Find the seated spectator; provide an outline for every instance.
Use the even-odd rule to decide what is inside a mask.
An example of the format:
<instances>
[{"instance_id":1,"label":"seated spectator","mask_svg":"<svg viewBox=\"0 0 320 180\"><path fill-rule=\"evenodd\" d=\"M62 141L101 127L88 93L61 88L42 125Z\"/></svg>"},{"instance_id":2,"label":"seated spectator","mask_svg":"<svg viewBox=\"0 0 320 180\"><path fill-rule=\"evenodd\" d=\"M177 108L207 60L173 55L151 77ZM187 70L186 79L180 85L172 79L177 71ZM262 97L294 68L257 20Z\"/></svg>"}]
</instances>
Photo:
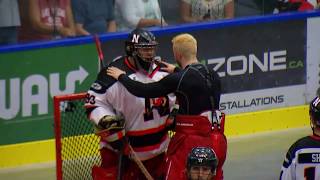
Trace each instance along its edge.
<instances>
[{"instance_id":1,"label":"seated spectator","mask_svg":"<svg viewBox=\"0 0 320 180\"><path fill-rule=\"evenodd\" d=\"M183 22L192 22L207 21L211 21L219 19L229 18L233 18L234 16L234 4L233 0L181 0L181 17Z\"/></svg>"},{"instance_id":2,"label":"seated spectator","mask_svg":"<svg viewBox=\"0 0 320 180\"><path fill-rule=\"evenodd\" d=\"M15 44L17 41L17 27L20 26L20 21L18 5L18 1L16 0L0 0L0 45L4 45Z\"/></svg>"},{"instance_id":3,"label":"seated spectator","mask_svg":"<svg viewBox=\"0 0 320 180\"><path fill-rule=\"evenodd\" d=\"M274 11L274 13L281 13L293 11L304 11L311 10L317 8L317 3L318 5L320 1L318 0L317 1L317 2L314 0L278 0L277 5Z\"/></svg>"},{"instance_id":4,"label":"seated spectator","mask_svg":"<svg viewBox=\"0 0 320 180\"><path fill-rule=\"evenodd\" d=\"M274 10L275 6L276 7L278 0L254 0L254 2L262 13L260 14L272 14Z\"/></svg>"},{"instance_id":5,"label":"seated spectator","mask_svg":"<svg viewBox=\"0 0 320 180\"><path fill-rule=\"evenodd\" d=\"M78 35L82 35L99 34L109 32L115 32L116 30L116 24L114 18L114 4L113 0L72 0L72 8L74 16L76 32Z\"/></svg>"},{"instance_id":6,"label":"seated spectator","mask_svg":"<svg viewBox=\"0 0 320 180\"><path fill-rule=\"evenodd\" d=\"M19 41L24 42L30 41L47 40L58 39L56 38L75 36L74 22L72 13L70 0L27 0L29 1L20 0L23 4L22 8L20 8L22 17L22 26L19 33Z\"/></svg>"},{"instance_id":7,"label":"seated spectator","mask_svg":"<svg viewBox=\"0 0 320 180\"><path fill-rule=\"evenodd\" d=\"M167 24L162 17L158 0L115 0L115 15L116 19L117 27L119 31L127 31L135 28L139 28L157 26L166 26Z\"/></svg>"}]
</instances>

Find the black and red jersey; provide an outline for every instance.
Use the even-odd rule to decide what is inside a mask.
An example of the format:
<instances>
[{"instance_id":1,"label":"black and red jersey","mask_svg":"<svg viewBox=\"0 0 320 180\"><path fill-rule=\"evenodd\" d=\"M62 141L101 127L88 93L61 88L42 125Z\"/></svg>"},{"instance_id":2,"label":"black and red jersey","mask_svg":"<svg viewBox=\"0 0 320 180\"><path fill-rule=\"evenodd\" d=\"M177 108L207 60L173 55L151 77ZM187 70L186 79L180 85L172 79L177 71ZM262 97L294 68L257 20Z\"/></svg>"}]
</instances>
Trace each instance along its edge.
<instances>
[{"instance_id":1,"label":"black and red jersey","mask_svg":"<svg viewBox=\"0 0 320 180\"><path fill-rule=\"evenodd\" d=\"M97 124L102 117L106 115L120 115L124 117L125 121L125 127L126 135L131 145L141 160L144 160L152 158L159 154L163 153L166 149L169 142L167 130L165 126L167 117L170 112L170 108L175 102L175 97L173 94L152 98L144 98L138 97L128 92L122 84L106 74L106 68L100 71L96 80L92 85L88 93L88 103L85 104L88 111L89 119L93 121ZM133 64L131 64L127 57L120 57L112 62L110 65L118 68L126 72L128 78L145 83L148 83L158 81L168 74L158 70L160 69L157 65L153 64L149 72L142 70L137 70ZM107 143L102 143L102 145L111 148Z\"/></svg>"}]
</instances>

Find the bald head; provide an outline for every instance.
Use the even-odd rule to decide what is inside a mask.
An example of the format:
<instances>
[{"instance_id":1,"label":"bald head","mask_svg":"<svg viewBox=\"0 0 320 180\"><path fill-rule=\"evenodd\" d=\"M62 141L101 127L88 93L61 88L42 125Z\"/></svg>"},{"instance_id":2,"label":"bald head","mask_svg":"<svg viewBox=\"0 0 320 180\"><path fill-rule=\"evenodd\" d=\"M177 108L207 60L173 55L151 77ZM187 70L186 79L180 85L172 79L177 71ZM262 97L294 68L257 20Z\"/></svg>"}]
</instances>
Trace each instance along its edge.
<instances>
[{"instance_id":1,"label":"bald head","mask_svg":"<svg viewBox=\"0 0 320 180\"><path fill-rule=\"evenodd\" d=\"M172 39L173 49L173 50L177 52L186 59L192 59L196 57L197 53L197 42L195 38L192 35L188 34L181 34L176 36Z\"/></svg>"}]
</instances>

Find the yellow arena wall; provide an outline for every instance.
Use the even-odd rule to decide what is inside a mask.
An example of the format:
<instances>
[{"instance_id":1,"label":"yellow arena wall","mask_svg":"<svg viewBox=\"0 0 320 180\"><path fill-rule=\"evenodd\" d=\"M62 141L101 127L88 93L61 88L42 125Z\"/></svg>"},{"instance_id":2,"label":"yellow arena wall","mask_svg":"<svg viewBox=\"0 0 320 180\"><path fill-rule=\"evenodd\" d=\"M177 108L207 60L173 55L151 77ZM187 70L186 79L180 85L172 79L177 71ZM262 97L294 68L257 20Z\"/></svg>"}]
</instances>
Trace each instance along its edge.
<instances>
[{"instance_id":1,"label":"yellow arena wall","mask_svg":"<svg viewBox=\"0 0 320 180\"><path fill-rule=\"evenodd\" d=\"M269 110L248 113L244 113L231 115L226 115L225 133L228 138L238 136L270 131L282 130L284 129L301 127L309 125L308 106L304 104L303 106L299 106ZM55 162L55 142L53 138L48 140L31 142L9 145L0 146L0 168L14 167L24 165L38 163L51 162Z\"/></svg>"},{"instance_id":2,"label":"yellow arena wall","mask_svg":"<svg viewBox=\"0 0 320 180\"><path fill-rule=\"evenodd\" d=\"M254 112L238 114L230 115L226 117L225 132L226 136L229 137L250 134L267 131L272 131L305 126L310 125L309 121L308 108L307 104L302 106L299 106L269 110Z\"/></svg>"}]
</instances>

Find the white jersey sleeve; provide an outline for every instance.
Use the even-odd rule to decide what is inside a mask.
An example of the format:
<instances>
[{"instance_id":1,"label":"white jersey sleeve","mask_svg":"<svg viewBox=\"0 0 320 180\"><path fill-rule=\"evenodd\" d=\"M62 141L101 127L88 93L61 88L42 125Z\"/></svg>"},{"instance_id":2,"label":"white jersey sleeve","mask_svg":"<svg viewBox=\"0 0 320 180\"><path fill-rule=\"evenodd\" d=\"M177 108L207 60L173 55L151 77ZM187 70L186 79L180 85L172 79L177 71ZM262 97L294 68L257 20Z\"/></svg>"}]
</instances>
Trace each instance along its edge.
<instances>
[{"instance_id":1,"label":"white jersey sleeve","mask_svg":"<svg viewBox=\"0 0 320 180\"><path fill-rule=\"evenodd\" d=\"M168 146L170 138L167 131L167 118L170 112L170 109L175 102L175 96L172 94L161 97L153 98L145 98L137 97L130 93L122 84L106 74L106 68L99 73L99 74L94 84L93 84L88 92L86 104L87 112L89 118L97 124L102 116L109 115L121 115L125 120L125 125L124 130L130 144L136 152L138 157L142 160L147 160L165 152ZM156 68L148 74L143 71L139 71L131 68L130 64L126 58L123 58L116 61L112 62L112 66L117 67L125 71L126 73L131 79L145 83L158 81L168 74L160 71ZM108 147L108 139L107 142L101 145Z\"/></svg>"},{"instance_id":2,"label":"white jersey sleeve","mask_svg":"<svg viewBox=\"0 0 320 180\"><path fill-rule=\"evenodd\" d=\"M320 138L312 136L308 136L303 138L299 140L291 146L287 153L281 169L280 180L320 180Z\"/></svg>"},{"instance_id":3,"label":"white jersey sleeve","mask_svg":"<svg viewBox=\"0 0 320 180\"><path fill-rule=\"evenodd\" d=\"M96 124L98 124L100 119L106 115L115 115L115 112L113 108L107 100L107 97L105 93L98 93L92 89L95 89L93 88L101 87L101 85L94 83L91 87L91 88L88 92L87 97L88 95L89 100L87 100L86 107L93 107L93 109L89 115L89 119L95 123Z\"/></svg>"}]
</instances>

